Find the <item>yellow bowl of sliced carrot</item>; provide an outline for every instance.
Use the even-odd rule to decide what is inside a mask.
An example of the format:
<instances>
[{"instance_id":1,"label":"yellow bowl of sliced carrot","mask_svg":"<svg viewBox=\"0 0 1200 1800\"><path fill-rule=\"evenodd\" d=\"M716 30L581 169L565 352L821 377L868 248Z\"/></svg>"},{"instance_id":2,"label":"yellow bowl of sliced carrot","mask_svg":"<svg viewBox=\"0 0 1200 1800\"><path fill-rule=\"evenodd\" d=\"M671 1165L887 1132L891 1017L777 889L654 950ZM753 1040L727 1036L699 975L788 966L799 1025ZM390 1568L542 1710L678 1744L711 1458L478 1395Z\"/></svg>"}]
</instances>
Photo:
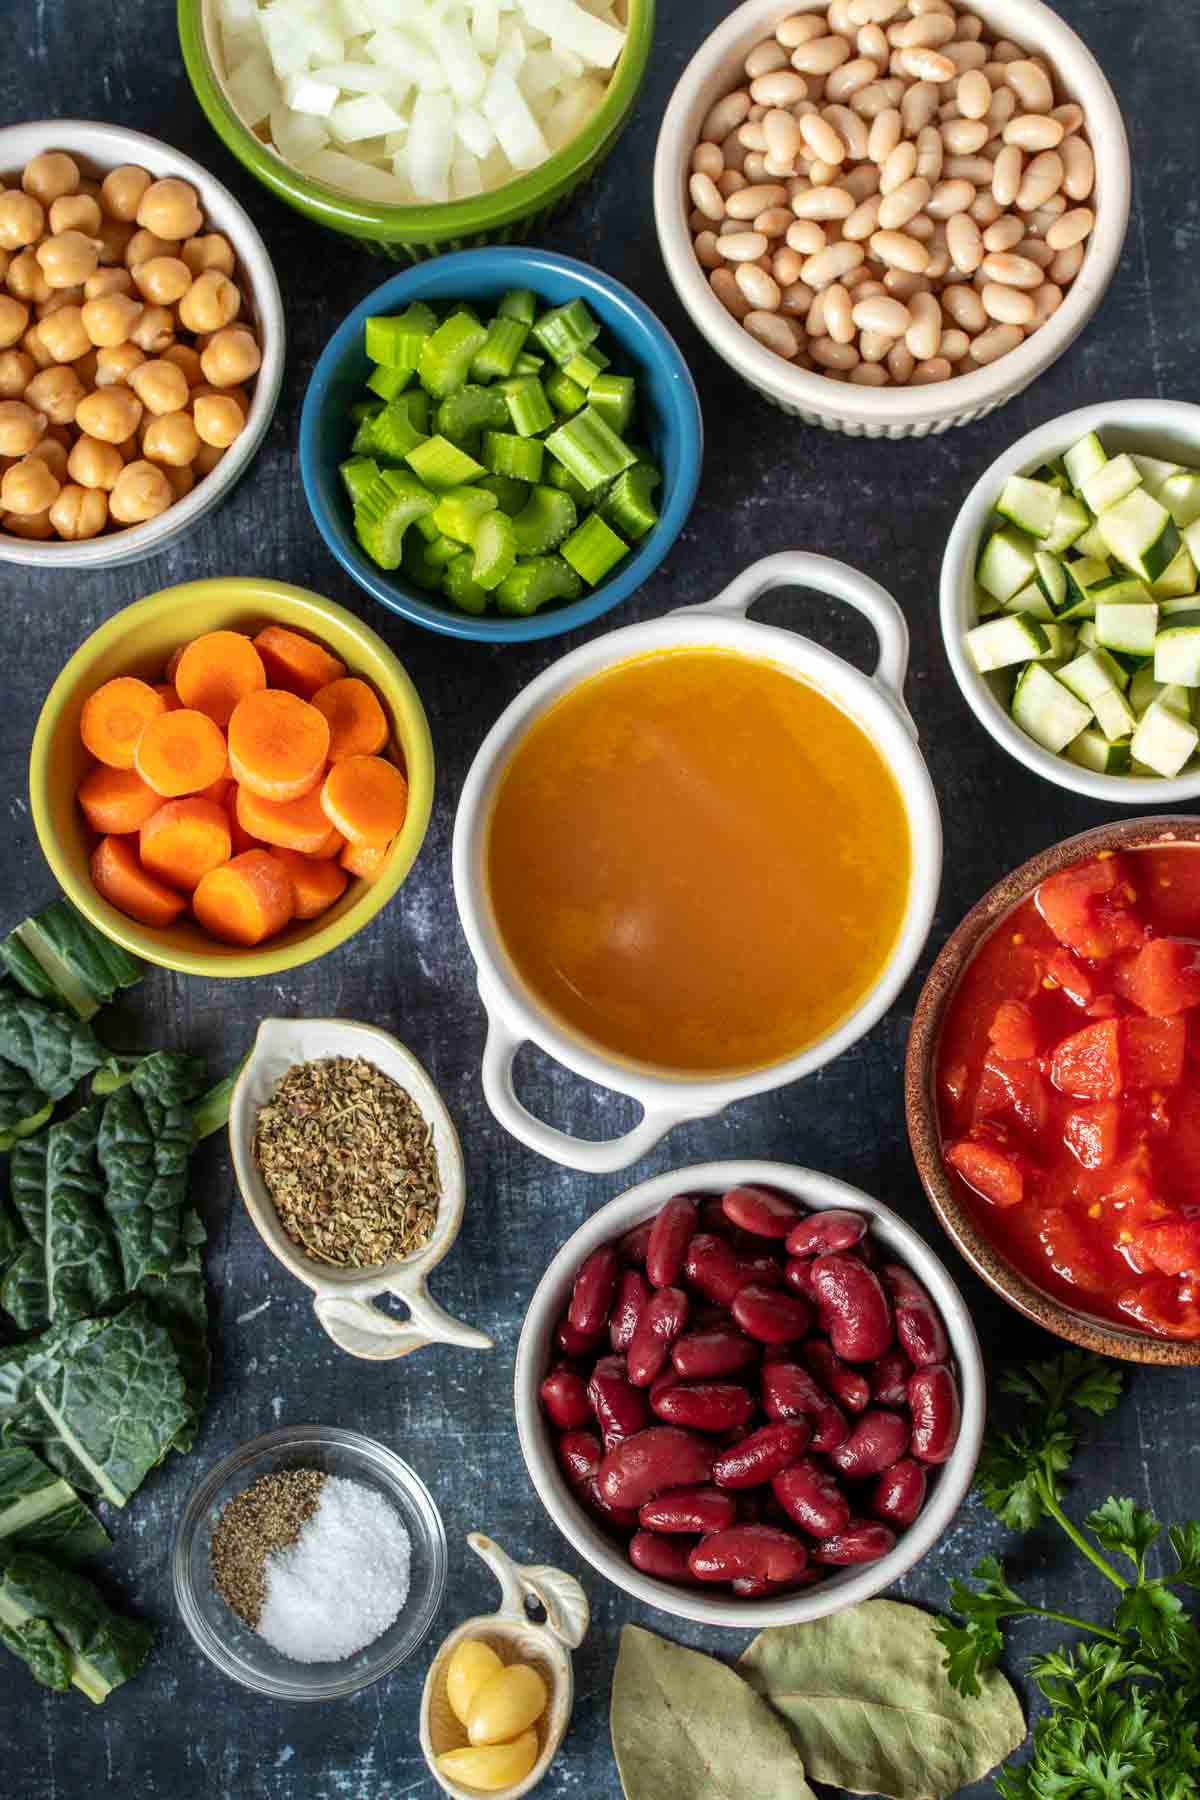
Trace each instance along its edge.
<instances>
[{"instance_id":1,"label":"yellow bowl of sliced carrot","mask_svg":"<svg viewBox=\"0 0 1200 1800\"><path fill-rule=\"evenodd\" d=\"M426 714L409 676L381 638L346 610L313 592L271 580L232 578L190 582L138 600L95 631L66 664L45 701L34 736L30 766L31 807L40 845L62 889L98 928L137 956L184 973L231 977L266 975L313 960L347 941L386 904L406 878L424 839L432 807L434 760Z\"/></svg>"}]
</instances>

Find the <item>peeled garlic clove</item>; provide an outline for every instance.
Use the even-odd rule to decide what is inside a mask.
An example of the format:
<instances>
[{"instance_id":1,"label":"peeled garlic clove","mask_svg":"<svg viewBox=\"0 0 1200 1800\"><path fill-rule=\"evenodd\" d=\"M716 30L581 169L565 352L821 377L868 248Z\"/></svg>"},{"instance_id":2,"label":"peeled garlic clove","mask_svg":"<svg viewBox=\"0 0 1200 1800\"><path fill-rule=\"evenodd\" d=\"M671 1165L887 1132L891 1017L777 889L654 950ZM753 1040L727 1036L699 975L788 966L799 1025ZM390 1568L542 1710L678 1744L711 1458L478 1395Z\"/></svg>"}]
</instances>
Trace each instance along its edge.
<instances>
[{"instance_id":1,"label":"peeled garlic clove","mask_svg":"<svg viewBox=\"0 0 1200 1800\"><path fill-rule=\"evenodd\" d=\"M536 1670L524 1664L512 1664L493 1675L474 1693L466 1723L471 1745L495 1745L509 1742L532 1726L545 1710L548 1696L545 1682Z\"/></svg>"},{"instance_id":2,"label":"peeled garlic clove","mask_svg":"<svg viewBox=\"0 0 1200 1800\"><path fill-rule=\"evenodd\" d=\"M461 1724L467 1725L473 1700L478 1690L505 1667L499 1657L483 1640L469 1639L458 1644L450 1658L446 1675L446 1696L451 1709Z\"/></svg>"},{"instance_id":3,"label":"peeled garlic clove","mask_svg":"<svg viewBox=\"0 0 1200 1800\"><path fill-rule=\"evenodd\" d=\"M538 1756L538 1734L532 1729L526 1731L512 1743L472 1746L445 1753L437 1758L437 1767L446 1776L457 1783L483 1791L493 1791L509 1787L523 1780L533 1768Z\"/></svg>"}]
</instances>

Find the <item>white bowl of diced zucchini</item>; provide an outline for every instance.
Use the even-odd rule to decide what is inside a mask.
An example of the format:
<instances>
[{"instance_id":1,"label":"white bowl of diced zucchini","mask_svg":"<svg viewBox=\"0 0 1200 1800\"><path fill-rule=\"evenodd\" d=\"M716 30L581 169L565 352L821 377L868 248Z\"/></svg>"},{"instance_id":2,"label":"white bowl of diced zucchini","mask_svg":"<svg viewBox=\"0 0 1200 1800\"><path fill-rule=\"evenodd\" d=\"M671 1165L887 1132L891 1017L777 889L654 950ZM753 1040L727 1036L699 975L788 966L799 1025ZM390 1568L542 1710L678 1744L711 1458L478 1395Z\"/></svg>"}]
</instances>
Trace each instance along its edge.
<instances>
[{"instance_id":1,"label":"white bowl of diced zucchini","mask_svg":"<svg viewBox=\"0 0 1200 1800\"><path fill-rule=\"evenodd\" d=\"M941 621L949 661L967 703L994 739L1026 766L1059 785L1110 803L1162 803L1200 796L1200 405L1145 398L1089 407L1053 420L1015 443L976 483L959 513L944 555L941 582Z\"/></svg>"}]
</instances>

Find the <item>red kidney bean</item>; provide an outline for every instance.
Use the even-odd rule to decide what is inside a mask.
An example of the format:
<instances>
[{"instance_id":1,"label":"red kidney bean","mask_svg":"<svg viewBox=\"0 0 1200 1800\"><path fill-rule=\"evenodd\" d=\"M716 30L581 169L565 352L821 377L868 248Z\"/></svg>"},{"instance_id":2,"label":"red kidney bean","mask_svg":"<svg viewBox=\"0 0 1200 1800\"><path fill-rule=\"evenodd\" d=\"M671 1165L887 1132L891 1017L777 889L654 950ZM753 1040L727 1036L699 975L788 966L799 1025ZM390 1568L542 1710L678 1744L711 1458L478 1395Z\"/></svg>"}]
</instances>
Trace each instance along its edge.
<instances>
[{"instance_id":1,"label":"red kidney bean","mask_svg":"<svg viewBox=\"0 0 1200 1800\"><path fill-rule=\"evenodd\" d=\"M812 1321L812 1308L804 1298L752 1281L741 1289L734 1298L731 1310L734 1321L749 1336L759 1341L775 1345L788 1343L804 1336Z\"/></svg>"},{"instance_id":2,"label":"red kidney bean","mask_svg":"<svg viewBox=\"0 0 1200 1800\"><path fill-rule=\"evenodd\" d=\"M689 1567L693 1574L706 1581L730 1581L736 1578L754 1578L777 1582L790 1581L803 1573L808 1561L807 1549L794 1534L779 1527L763 1524L739 1524L705 1538L689 1554Z\"/></svg>"},{"instance_id":3,"label":"red kidney bean","mask_svg":"<svg viewBox=\"0 0 1200 1800\"><path fill-rule=\"evenodd\" d=\"M671 1359L680 1376L689 1379L701 1379L732 1374L755 1364L760 1359L757 1344L726 1323L704 1329L688 1331L675 1340L671 1347Z\"/></svg>"},{"instance_id":4,"label":"red kidney bean","mask_svg":"<svg viewBox=\"0 0 1200 1800\"><path fill-rule=\"evenodd\" d=\"M642 1572L660 1580L694 1586L699 1582L689 1568L687 1546L649 1530L639 1530L631 1539L628 1546L628 1556L633 1565Z\"/></svg>"},{"instance_id":5,"label":"red kidney bean","mask_svg":"<svg viewBox=\"0 0 1200 1800\"><path fill-rule=\"evenodd\" d=\"M748 1422L755 1409L755 1401L746 1388L732 1384L712 1383L680 1383L659 1394L653 1405L658 1416L668 1423L708 1433L719 1433Z\"/></svg>"},{"instance_id":6,"label":"red kidney bean","mask_svg":"<svg viewBox=\"0 0 1200 1800\"><path fill-rule=\"evenodd\" d=\"M636 1531L638 1522L636 1509L613 1505L608 1502L600 1491L597 1478L592 1478L584 1491L585 1502L614 1530L626 1533Z\"/></svg>"},{"instance_id":7,"label":"red kidney bean","mask_svg":"<svg viewBox=\"0 0 1200 1800\"><path fill-rule=\"evenodd\" d=\"M751 1252L761 1247L761 1239L735 1225L725 1214L720 1196L711 1196L700 1203L698 1215L698 1230L721 1237L737 1250Z\"/></svg>"},{"instance_id":8,"label":"red kidney bean","mask_svg":"<svg viewBox=\"0 0 1200 1800\"><path fill-rule=\"evenodd\" d=\"M870 1386L865 1376L842 1362L823 1339L811 1338L802 1345L798 1353L805 1366L824 1388L851 1412L862 1412L868 1404L871 1396Z\"/></svg>"},{"instance_id":9,"label":"red kidney bean","mask_svg":"<svg viewBox=\"0 0 1200 1800\"><path fill-rule=\"evenodd\" d=\"M564 1433L558 1440L556 1448L559 1460L568 1479L574 1487L582 1487L597 1474L604 1455L604 1450L598 1435L592 1430L579 1429Z\"/></svg>"},{"instance_id":10,"label":"red kidney bean","mask_svg":"<svg viewBox=\"0 0 1200 1800\"><path fill-rule=\"evenodd\" d=\"M851 1519L850 1504L830 1469L806 1457L772 1478L771 1489L773 1497L790 1519L813 1537L825 1537L843 1530Z\"/></svg>"},{"instance_id":11,"label":"red kidney bean","mask_svg":"<svg viewBox=\"0 0 1200 1800\"><path fill-rule=\"evenodd\" d=\"M655 1221L651 1217L629 1231L618 1241L618 1249L621 1256L628 1263L644 1267L648 1245Z\"/></svg>"},{"instance_id":12,"label":"red kidney bean","mask_svg":"<svg viewBox=\"0 0 1200 1800\"><path fill-rule=\"evenodd\" d=\"M579 1374L565 1368L556 1368L542 1382L540 1392L542 1404L554 1425L561 1431L570 1431L584 1426L591 1422L592 1414L587 1392L587 1384Z\"/></svg>"},{"instance_id":13,"label":"red kidney bean","mask_svg":"<svg viewBox=\"0 0 1200 1800\"><path fill-rule=\"evenodd\" d=\"M708 1484L716 1451L711 1442L698 1434L666 1425L652 1426L612 1447L604 1456L597 1478L601 1496L611 1505L635 1508L673 1488Z\"/></svg>"},{"instance_id":14,"label":"red kidney bean","mask_svg":"<svg viewBox=\"0 0 1200 1800\"><path fill-rule=\"evenodd\" d=\"M906 1267L895 1264L885 1264L882 1273L893 1302L897 1339L915 1366L920 1367L946 1362L950 1353L948 1340L942 1321L931 1297Z\"/></svg>"},{"instance_id":15,"label":"red kidney bean","mask_svg":"<svg viewBox=\"0 0 1200 1800\"><path fill-rule=\"evenodd\" d=\"M820 1255L815 1262L812 1281L822 1327L837 1355L850 1363L876 1361L893 1342L893 1326L889 1303L879 1278L856 1257L843 1252Z\"/></svg>"},{"instance_id":16,"label":"red kidney bean","mask_svg":"<svg viewBox=\"0 0 1200 1800\"><path fill-rule=\"evenodd\" d=\"M887 1554L896 1544L896 1534L885 1524L872 1521L852 1519L844 1529L818 1542L810 1552L814 1561L827 1565L844 1566L869 1562Z\"/></svg>"},{"instance_id":17,"label":"red kidney bean","mask_svg":"<svg viewBox=\"0 0 1200 1800\"><path fill-rule=\"evenodd\" d=\"M579 1332L571 1325L568 1317L564 1316L556 1328L555 1339L557 1348L566 1356L575 1359L586 1358L590 1359L595 1354L603 1340L603 1330L587 1334Z\"/></svg>"},{"instance_id":18,"label":"red kidney bean","mask_svg":"<svg viewBox=\"0 0 1200 1800\"><path fill-rule=\"evenodd\" d=\"M893 1349L876 1361L868 1372L871 1386L871 1398L877 1404L894 1409L908 1409L908 1382L914 1368L906 1354L901 1349Z\"/></svg>"},{"instance_id":19,"label":"red kidney bean","mask_svg":"<svg viewBox=\"0 0 1200 1800\"><path fill-rule=\"evenodd\" d=\"M797 1293L809 1298L814 1298L812 1279L814 1260L810 1258L793 1258L788 1260L784 1268L784 1282Z\"/></svg>"},{"instance_id":20,"label":"red kidney bean","mask_svg":"<svg viewBox=\"0 0 1200 1800\"><path fill-rule=\"evenodd\" d=\"M927 1482L924 1468L910 1457L903 1457L883 1473L872 1491L867 1510L876 1518L894 1526L906 1527L912 1524L924 1504Z\"/></svg>"},{"instance_id":21,"label":"red kidney bean","mask_svg":"<svg viewBox=\"0 0 1200 1800\"><path fill-rule=\"evenodd\" d=\"M637 1269L627 1269L621 1274L609 1323L611 1349L617 1353L627 1353L643 1309L651 1294L651 1288L643 1273Z\"/></svg>"},{"instance_id":22,"label":"red kidney bean","mask_svg":"<svg viewBox=\"0 0 1200 1800\"><path fill-rule=\"evenodd\" d=\"M732 1188L723 1195L721 1203L723 1212L732 1223L748 1233L771 1239L784 1239L803 1218L802 1210L791 1200L769 1188L749 1184Z\"/></svg>"},{"instance_id":23,"label":"red kidney bean","mask_svg":"<svg viewBox=\"0 0 1200 1800\"><path fill-rule=\"evenodd\" d=\"M910 1430L909 1422L902 1415L882 1409L871 1409L861 1416L847 1440L830 1454L830 1461L840 1473L850 1479L860 1479L881 1473L902 1457L909 1448Z\"/></svg>"},{"instance_id":24,"label":"red kidney bean","mask_svg":"<svg viewBox=\"0 0 1200 1800\"><path fill-rule=\"evenodd\" d=\"M849 1436L849 1425L839 1407L817 1384L809 1373L791 1361L764 1364L761 1381L763 1407L770 1421L783 1421L803 1417L812 1429L812 1448L821 1451L832 1451Z\"/></svg>"},{"instance_id":25,"label":"red kidney bean","mask_svg":"<svg viewBox=\"0 0 1200 1800\"><path fill-rule=\"evenodd\" d=\"M745 1272L747 1281L777 1289L783 1289L784 1279L782 1267L775 1256L766 1252L749 1253L743 1253L738 1256L739 1268Z\"/></svg>"},{"instance_id":26,"label":"red kidney bean","mask_svg":"<svg viewBox=\"0 0 1200 1800\"><path fill-rule=\"evenodd\" d=\"M809 1585L822 1577L820 1570L810 1565L798 1576L789 1581L773 1581L752 1577L736 1577L731 1583L731 1589L739 1598L754 1599L778 1596Z\"/></svg>"},{"instance_id":27,"label":"red kidney bean","mask_svg":"<svg viewBox=\"0 0 1200 1800\"><path fill-rule=\"evenodd\" d=\"M673 1342L684 1328L688 1313L688 1298L682 1289L667 1286L658 1288L645 1304L628 1350L627 1361L629 1381L636 1387L643 1388L651 1385L664 1368Z\"/></svg>"},{"instance_id":28,"label":"red kidney bean","mask_svg":"<svg viewBox=\"0 0 1200 1800\"><path fill-rule=\"evenodd\" d=\"M713 1479L721 1488L743 1489L763 1484L800 1458L810 1439L811 1431L805 1420L769 1424L750 1434L739 1443L723 1451L714 1465Z\"/></svg>"},{"instance_id":29,"label":"red kidney bean","mask_svg":"<svg viewBox=\"0 0 1200 1800\"><path fill-rule=\"evenodd\" d=\"M726 1240L711 1233L696 1233L687 1246L685 1273L688 1284L716 1304L728 1309L738 1291L753 1277L743 1272L737 1253Z\"/></svg>"},{"instance_id":30,"label":"red kidney bean","mask_svg":"<svg viewBox=\"0 0 1200 1800\"><path fill-rule=\"evenodd\" d=\"M697 1229L697 1204L689 1195L679 1195L668 1201L655 1218L646 1253L646 1274L655 1288L675 1284L683 1270L689 1243Z\"/></svg>"},{"instance_id":31,"label":"red kidney bean","mask_svg":"<svg viewBox=\"0 0 1200 1800\"><path fill-rule=\"evenodd\" d=\"M961 1408L957 1384L949 1367L943 1363L916 1370L910 1379L908 1389L909 1406L912 1414L912 1454L922 1462L933 1464L944 1463L950 1456L958 1437L961 1419Z\"/></svg>"},{"instance_id":32,"label":"red kidney bean","mask_svg":"<svg viewBox=\"0 0 1200 1800\"><path fill-rule=\"evenodd\" d=\"M645 1396L629 1382L624 1358L608 1355L595 1364L587 1389L587 1397L601 1430L606 1450L641 1431L649 1424L650 1416Z\"/></svg>"},{"instance_id":33,"label":"red kidney bean","mask_svg":"<svg viewBox=\"0 0 1200 1800\"><path fill-rule=\"evenodd\" d=\"M791 1257L808 1257L828 1252L846 1250L856 1245L866 1236L870 1222L867 1216L846 1209L832 1208L813 1213L795 1224L787 1235L786 1248Z\"/></svg>"},{"instance_id":34,"label":"red kidney bean","mask_svg":"<svg viewBox=\"0 0 1200 1800\"><path fill-rule=\"evenodd\" d=\"M652 1384L649 1393L649 1398L651 1409L656 1411L659 1397L680 1384L683 1379L672 1366L665 1369Z\"/></svg>"},{"instance_id":35,"label":"red kidney bean","mask_svg":"<svg viewBox=\"0 0 1200 1800\"><path fill-rule=\"evenodd\" d=\"M604 1245L592 1253L581 1266L575 1278L567 1319L574 1330L585 1335L601 1331L607 1324L620 1272L620 1259L613 1245Z\"/></svg>"},{"instance_id":36,"label":"red kidney bean","mask_svg":"<svg viewBox=\"0 0 1200 1800\"><path fill-rule=\"evenodd\" d=\"M646 1502L639 1510L639 1521L643 1529L663 1533L701 1535L725 1529L734 1523L737 1515L736 1500L712 1485L674 1490Z\"/></svg>"}]
</instances>

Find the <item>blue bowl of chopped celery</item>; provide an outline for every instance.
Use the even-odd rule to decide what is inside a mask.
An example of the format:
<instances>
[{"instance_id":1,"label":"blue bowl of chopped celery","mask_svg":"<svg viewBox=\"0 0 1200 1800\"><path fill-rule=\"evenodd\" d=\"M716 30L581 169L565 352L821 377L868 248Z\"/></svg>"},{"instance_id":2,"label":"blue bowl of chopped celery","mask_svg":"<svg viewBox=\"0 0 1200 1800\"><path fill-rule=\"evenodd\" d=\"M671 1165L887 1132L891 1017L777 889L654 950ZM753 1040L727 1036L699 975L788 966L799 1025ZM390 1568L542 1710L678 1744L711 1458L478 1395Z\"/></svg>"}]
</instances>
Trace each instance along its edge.
<instances>
[{"instance_id":1,"label":"blue bowl of chopped celery","mask_svg":"<svg viewBox=\"0 0 1200 1800\"><path fill-rule=\"evenodd\" d=\"M301 474L311 512L332 553L362 588L399 615L443 634L489 642L520 642L558 635L595 620L632 594L662 561L679 535L696 496L703 453L703 423L696 389L676 343L655 315L626 287L582 262L536 249L497 245L444 256L388 279L347 316L316 364L305 398L300 431Z\"/></svg>"}]
</instances>

